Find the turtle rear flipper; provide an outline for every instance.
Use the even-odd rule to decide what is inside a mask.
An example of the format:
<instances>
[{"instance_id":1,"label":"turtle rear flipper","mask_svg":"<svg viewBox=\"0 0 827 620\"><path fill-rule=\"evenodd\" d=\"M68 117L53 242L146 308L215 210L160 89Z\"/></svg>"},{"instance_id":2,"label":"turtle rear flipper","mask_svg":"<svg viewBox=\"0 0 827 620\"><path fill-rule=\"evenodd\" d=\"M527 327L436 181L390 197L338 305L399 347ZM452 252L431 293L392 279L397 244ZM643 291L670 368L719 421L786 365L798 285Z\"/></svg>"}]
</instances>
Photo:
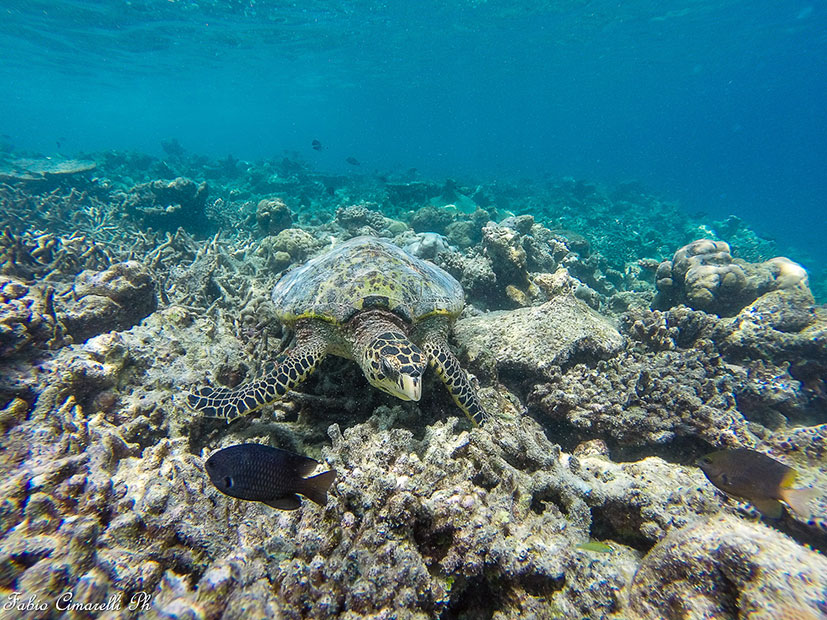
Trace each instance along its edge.
<instances>
[{"instance_id":1,"label":"turtle rear flipper","mask_svg":"<svg viewBox=\"0 0 827 620\"><path fill-rule=\"evenodd\" d=\"M236 418L282 398L287 392L306 379L320 364L326 353L325 348L316 339L299 344L280 359L275 369L260 379L233 389L231 388L206 386L192 392L186 397L190 407L207 417L225 418L229 422Z\"/></svg>"},{"instance_id":2,"label":"turtle rear flipper","mask_svg":"<svg viewBox=\"0 0 827 620\"><path fill-rule=\"evenodd\" d=\"M475 426L482 425L488 420L489 416L481 404L475 390L464 371L446 343L440 338L430 338L423 343L422 348L432 366L448 389L453 399Z\"/></svg>"}]
</instances>

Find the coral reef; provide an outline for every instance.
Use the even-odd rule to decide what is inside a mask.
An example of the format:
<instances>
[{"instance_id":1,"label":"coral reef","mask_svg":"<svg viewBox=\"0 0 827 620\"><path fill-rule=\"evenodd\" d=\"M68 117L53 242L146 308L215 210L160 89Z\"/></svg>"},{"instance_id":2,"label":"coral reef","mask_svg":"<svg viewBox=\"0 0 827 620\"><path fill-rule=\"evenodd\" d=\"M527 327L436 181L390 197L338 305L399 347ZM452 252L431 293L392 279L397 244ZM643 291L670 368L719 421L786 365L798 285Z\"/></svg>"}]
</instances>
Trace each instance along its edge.
<instances>
[{"instance_id":1,"label":"coral reef","mask_svg":"<svg viewBox=\"0 0 827 620\"><path fill-rule=\"evenodd\" d=\"M692 463L716 447L747 446L778 457L798 470L798 485L827 490L827 310L813 300L804 271L741 221L703 222L631 182L610 190L575 178L531 184L439 182L405 174L343 176L319 174L293 155L258 163L201 158L169 140L164 160L136 153L111 152L98 155L95 174L46 174L39 180L6 177L0 188L0 430L0 587L49 601L64 590L86 605L148 594L146 617L241 618L545 618L822 617L827 576L827 494L812 500L813 520L789 513L776 522L763 519L751 504L723 496ZM267 371L294 336L275 321L269 294L283 271L354 235L378 234L445 268L463 284L467 303L451 343L478 385L492 422L470 430L444 390L424 388L421 402L402 402L370 388L355 365L329 358L299 390L230 425L194 415L181 394L209 374L215 385L234 387ZM308 502L289 514L222 495L209 481L202 462L219 448L253 440L310 455L338 471L325 508ZM25 617L54 617L53 609Z\"/></svg>"},{"instance_id":2,"label":"coral reef","mask_svg":"<svg viewBox=\"0 0 827 620\"><path fill-rule=\"evenodd\" d=\"M491 262L498 280L501 286L514 286L519 289L527 287L528 283L527 268L527 254L521 243L522 237L519 231L508 227L494 224L483 228L483 245L486 254ZM526 222L530 228L530 223Z\"/></svg>"},{"instance_id":3,"label":"coral reef","mask_svg":"<svg viewBox=\"0 0 827 620\"><path fill-rule=\"evenodd\" d=\"M455 214L448 209L440 208L432 205L428 205L417 210L410 216L410 226L417 232L432 232L445 235L447 232L447 228L455 222Z\"/></svg>"},{"instance_id":4,"label":"coral reef","mask_svg":"<svg viewBox=\"0 0 827 620\"><path fill-rule=\"evenodd\" d=\"M26 462L22 477L6 484L6 496L16 503L7 507L1 558L4 580L37 595L66 587L96 603L105 600L115 586L127 593L152 590L157 614L207 609L211 617L239 613L238 605L248 598L287 617L366 617L390 608L399 618L496 610L505 615L559 611L569 614L621 607L620 589L629 583L639 555L620 543L596 572L589 554L576 550L574 544L588 539L594 511L604 513L602 531L623 525L610 522L633 487L649 498L639 506L653 523L648 536L659 538L663 527L685 522L683 496L655 500L645 480L671 474L663 464L617 471L604 489L592 492L585 480L608 479L601 458L565 459L530 418L497 430L455 433L454 422L434 424L419 441L408 431L387 429L399 412L380 409L378 417L342 432L331 426L332 447L325 451L327 462L340 472L328 505L275 515L269 508L226 498L209 485L199 458L187 452L187 441L163 439L140 452L135 422L115 428L100 413L77 424L78 405L71 396L49 414L53 425L67 441L36 458L29 451L36 423L23 422L10 449ZM64 525L56 516L67 511L79 516ZM608 578L615 587L592 590L594 583ZM489 592L490 598L479 600L479 592ZM228 526L241 534L226 536Z\"/></svg>"},{"instance_id":5,"label":"coral reef","mask_svg":"<svg viewBox=\"0 0 827 620\"><path fill-rule=\"evenodd\" d=\"M626 314L621 327L631 344L613 358L593 364L583 363L558 371L551 381L535 387L528 400L556 424L564 423L559 432L572 433L576 439L595 433L626 444L674 444L677 437L702 441L710 446L751 445L765 433L797 423L816 423L823 420L822 372L825 367L824 320L809 303L809 296L800 292L779 290L767 294L730 320L680 306L666 312L642 310ZM812 387L802 390L802 383Z\"/></svg>"},{"instance_id":6,"label":"coral reef","mask_svg":"<svg viewBox=\"0 0 827 620\"><path fill-rule=\"evenodd\" d=\"M497 307L499 303L498 290L496 285L497 277L493 270L490 260L478 251L469 250L463 254L456 252L443 252L438 255L435 262L457 279L463 287L467 299L473 299L476 304L484 308Z\"/></svg>"}]
</instances>

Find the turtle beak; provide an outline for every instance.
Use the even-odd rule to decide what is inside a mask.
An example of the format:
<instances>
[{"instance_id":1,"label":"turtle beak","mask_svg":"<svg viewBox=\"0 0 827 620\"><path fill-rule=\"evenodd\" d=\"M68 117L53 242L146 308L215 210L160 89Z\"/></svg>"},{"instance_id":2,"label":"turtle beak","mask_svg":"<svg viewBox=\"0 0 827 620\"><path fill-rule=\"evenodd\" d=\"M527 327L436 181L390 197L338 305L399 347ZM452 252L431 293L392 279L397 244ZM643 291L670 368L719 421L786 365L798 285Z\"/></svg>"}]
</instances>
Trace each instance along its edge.
<instances>
[{"instance_id":1,"label":"turtle beak","mask_svg":"<svg viewBox=\"0 0 827 620\"><path fill-rule=\"evenodd\" d=\"M422 383L420 377L413 377L409 375L400 375L399 380L400 393L398 397L404 400L419 401L421 396L421 389Z\"/></svg>"}]
</instances>

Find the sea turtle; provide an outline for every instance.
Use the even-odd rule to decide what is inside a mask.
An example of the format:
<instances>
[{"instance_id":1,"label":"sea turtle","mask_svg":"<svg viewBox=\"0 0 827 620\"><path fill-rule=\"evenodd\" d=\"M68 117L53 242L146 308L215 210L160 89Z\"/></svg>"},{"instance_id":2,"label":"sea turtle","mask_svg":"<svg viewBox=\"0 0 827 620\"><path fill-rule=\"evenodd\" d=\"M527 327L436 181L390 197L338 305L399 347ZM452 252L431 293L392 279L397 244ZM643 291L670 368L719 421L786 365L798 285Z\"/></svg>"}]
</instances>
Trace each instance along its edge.
<instances>
[{"instance_id":1,"label":"sea turtle","mask_svg":"<svg viewBox=\"0 0 827 620\"><path fill-rule=\"evenodd\" d=\"M207 416L232 419L279 399L311 374L328 353L357 361L371 385L403 400L419 401L421 394L421 379L427 362L433 366L457 404L475 425L485 422L486 414L471 383L447 344L447 336L453 321L464 307L464 295L460 284L449 274L434 264L416 258L389 241L363 235L345 242L284 275L271 292L277 318L295 331L295 345L277 360L276 367L262 378L233 389L222 387L203 387L188 395L188 405Z\"/></svg>"}]
</instances>

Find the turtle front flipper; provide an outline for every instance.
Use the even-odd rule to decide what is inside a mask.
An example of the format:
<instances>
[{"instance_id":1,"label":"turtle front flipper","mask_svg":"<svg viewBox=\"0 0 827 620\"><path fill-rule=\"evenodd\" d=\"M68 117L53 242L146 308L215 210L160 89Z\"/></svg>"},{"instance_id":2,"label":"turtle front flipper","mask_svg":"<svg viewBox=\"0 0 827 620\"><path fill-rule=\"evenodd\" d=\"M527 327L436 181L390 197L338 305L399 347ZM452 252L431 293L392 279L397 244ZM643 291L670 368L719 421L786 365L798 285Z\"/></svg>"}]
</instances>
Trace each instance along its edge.
<instances>
[{"instance_id":1,"label":"turtle front flipper","mask_svg":"<svg viewBox=\"0 0 827 620\"><path fill-rule=\"evenodd\" d=\"M305 380L320 364L326 353L324 345L320 347L318 342L300 344L278 359L276 368L261 378L233 389L222 387L203 387L189 394L186 399L190 407L207 417L226 418L228 422L239 416L246 414L282 398L287 392Z\"/></svg>"},{"instance_id":2,"label":"turtle front flipper","mask_svg":"<svg viewBox=\"0 0 827 620\"><path fill-rule=\"evenodd\" d=\"M475 389L470 382L466 374L444 340L436 338L426 340L421 347L430 363L446 386L455 402L475 425L483 425L490 417L481 404Z\"/></svg>"}]
</instances>

